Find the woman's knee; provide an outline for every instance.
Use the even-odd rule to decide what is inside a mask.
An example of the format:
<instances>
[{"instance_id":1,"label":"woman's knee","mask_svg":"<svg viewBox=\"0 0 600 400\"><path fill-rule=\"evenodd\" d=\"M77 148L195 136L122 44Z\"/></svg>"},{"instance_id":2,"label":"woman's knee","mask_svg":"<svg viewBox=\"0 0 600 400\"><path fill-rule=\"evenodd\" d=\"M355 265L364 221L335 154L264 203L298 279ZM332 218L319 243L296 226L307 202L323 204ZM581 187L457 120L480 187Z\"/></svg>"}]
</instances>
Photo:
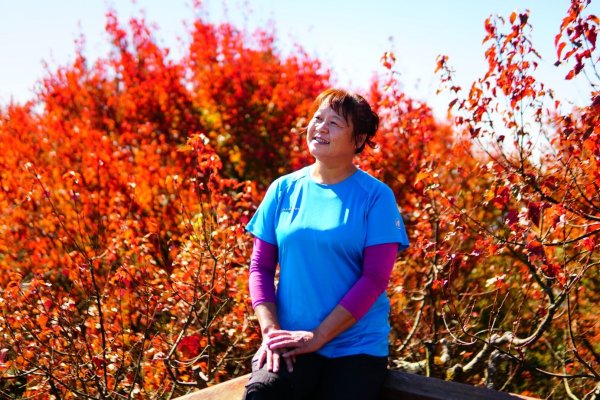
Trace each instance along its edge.
<instances>
[{"instance_id":1,"label":"woman's knee","mask_svg":"<svg viewBox=\"0 0 600 400\"><path fill-rule=\"evenodd\" d=\"M269 371L265 369L260 369L252 372L251 376L246 386L244 397L244 400L267 400L290 399L292 398L292 389L289 381L280 375Z\"/></svg>"}]
</instances>

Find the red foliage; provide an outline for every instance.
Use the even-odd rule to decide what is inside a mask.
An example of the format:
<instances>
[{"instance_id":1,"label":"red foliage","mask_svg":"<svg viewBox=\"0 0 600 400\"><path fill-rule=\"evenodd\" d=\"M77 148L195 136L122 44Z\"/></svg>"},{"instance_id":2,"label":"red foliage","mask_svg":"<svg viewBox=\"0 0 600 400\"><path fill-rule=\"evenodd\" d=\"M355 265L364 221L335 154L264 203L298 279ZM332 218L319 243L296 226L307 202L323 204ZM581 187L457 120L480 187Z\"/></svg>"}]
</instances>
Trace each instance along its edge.
<instances>
[{"instance_id":1,"label":"red foliage","mask_svg":"<svg viewBox=\"0 0 600 400\"><path fill-rule=\"evenodd\" d=\"M304 122L299 117L305 117L315 96L326 88L329 75L318 60L311 59L300 50L298 54L282 59L273 47L273 37L265 31L256 32L251 43L239 30L228 24L216 26L197 19L194 25L189 55L183 63L190 73L190 82L194 106L206 127L205 131L221 158L227 162L226 173L231 176L254 180L265 186L276 177L305 164L307 155L304 143L304 137L298 130Z\"/></svg>"},{"instance_id":2,"label":"red foliage","mask_svg":"<svg viewBox=\"0 0 600 400\"><path fill-rule=\"evenodd\" d=\"M36 99L25 105L10 105L0 113L1 168L0 215L0 373L3 377L0 390L22 396L118 398L124 395L153 398L160 393L184 394L188 386L202 387L242 371L259 338L249 311L246 268L250 247L244 227L262 196L261 185L283 169L295 167L304 157L302 150L283 160L296 136L290 135L318 91L327 86L327 77L317 61L302 53L285 59L277 54L268 33L247 34L228 25L215 26L197 19L188 56L180 62L166 60L167 50L157 46L144 20L132 20L127 31L109 11L106 28L114 45L110 54L90 67L80 50L74 63L46 76Z\"/></svg>"},{"instance_id":3,"label":"red foliage","mask_svg":"<svg viewBox=\"0 0 600 400\"><path fill-rule=\"evenodd\" d=\"M169 61L143 20L133 20L126 30L109 11L106 28L112 42L112 52L92 66L79 50L75 62L47 75L36 98L27 104L7 106L0 114L0 316L0 393L45 398L156 398L168 393L175 396L246 372L260 338L246 293L250 239L244 230L269 181L308 162L302 131L311 101L329 82L329 72L302 51L284 59L276 50L270 32L247 33L227 24L215 25L199 19L193 23L189 51L181 61ZM405 96L394 72L395 55L387 51L381 61L390 74L375 81L367 93L382 121L376 149L368 149L358 163L393 188L410 234L411 247L398 259L389 290L392 306L391 365L440 377L538 395L590 392L597 384L600 335L594 312L599 300L600 168L600 96L593 80L589 104L561 114L549 89L533 77L539 58L530 40L529 13L512 13L507 20L498 17L485 20L487 72L465 92L454 83L448 58L442 55L436 64L444 85L456 96L449 105L449 122L436 121L428 105ZM585 70L590 80L596 79L598 17L586 14L589 1L573 0L555 41L560 63L570 64L567 80Z\"/></svg>"}]
</instances>

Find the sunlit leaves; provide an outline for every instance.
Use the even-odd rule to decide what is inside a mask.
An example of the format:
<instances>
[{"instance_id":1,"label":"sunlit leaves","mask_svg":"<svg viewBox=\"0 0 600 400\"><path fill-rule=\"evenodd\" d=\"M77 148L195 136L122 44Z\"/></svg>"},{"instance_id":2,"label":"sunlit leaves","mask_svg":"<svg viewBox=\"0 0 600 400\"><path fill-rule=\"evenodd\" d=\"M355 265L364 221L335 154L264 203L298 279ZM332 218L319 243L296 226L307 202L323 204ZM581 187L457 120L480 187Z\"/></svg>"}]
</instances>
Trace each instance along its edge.
<instances>
[{"instance_id":1,"label":"sunlit leaves","mask_svg":"<svg viewBox=\"0 0 600 400\"><path fill-rule=\"evenodd\" d=\"M36 99L27 105L11 105L0 113L1 166L0 273L0 373L12 378L1 383L0 390L20 390L25 397L47 392L60 399L68 396L111 398L126 396L153 398L162 393L184 394L188 384L201 387L242 371L258 340L255 324L249 320L246 268L250 247L244 228L263 194L264 184L283 171L304 164L307 155L300 147L290 154L290 142L301 147L302 137L289 135L304 115L314 95L328 84L319 62L300 52L286 59L279 57L267 32L247 34L226 25L214 25L198 20L193 28L189 55L180 61L167 60L167 50L157 45L145 20L135 19L124 29L113 12L108 12L106 29L112 44L111 52L91 66L80 49L73 64L49 72L41 83ZM215 48L198 42L201 29L217 34ZM261 176L261 184L241 179ZM227 56L218 69L213 59Z\"/></svg>"},{"instance_id":2,"label":"sunlit leaves","mask_svg":"<svg viewBox=\"0 0 600 400\"><path fill-rule=\"evenodd\" d=\"M572 0L566 16L562 20L559 33L555 37L554 43L557 50L557 60L556 65L574 58L575 62L564 79L570 80L583 71L586 63L589 60L593 66L597 61L593 59L593 55L596 50L596 43L600 21L597 15L586 13L590 0ZM566 47L568 51L564 51Z\"/></svg>"},{"instance_id":3,"label":"sunlit leaves","mask_svg":"<svg viewBox=\"0 0 600 400\"><path fill-rule=\"evenodd\" d=\"M285 58L278 53L270 31L249 33L227 24L215 25L198 18L191 27L189 49L183 60L171 61L144 20L133 20L126 29L110 11L106 26L112 45L111 52L92 66L80 50L72 64L49 73L41 82L36 98L26 105L9 105L0 112L0 375L0 390L20 390L22 396L117 398L157 398L168 392L178 395L249 371L249 359L260 340L246 290L251 239L243 230L270 181L309 162L302 133L313 96L330 84L328 70L299 49ZM597 308L600 222L600 96L597 89L597 17L586 12L589 2L573 0L555 40L559 61L570 67L569 78L585 71L591 82L590 104L570 110L534 77L539 58L530 39L531 29L527 10L485 20L484 55L489 69L466 90L454 82L449 58L441 55L434 66L451 95L449 122L437 122L429 105L406 96L394 68L396 56L388 51L380 60L389 73L376 79L366 95L382 119L376 147L356 158L361 167L387 183L394 191L410 236L411 247L399 256L390 284L391 360L398 366L411 365L433 375L498 387L498 379L504 379L503 389L542 396L564 392L564 380L540 379L540 369L579 376L570 388L584 396L597 372L599 330L593 319ZM502 365L494 381L483 364Z\"/></svg>"}]
</instances>

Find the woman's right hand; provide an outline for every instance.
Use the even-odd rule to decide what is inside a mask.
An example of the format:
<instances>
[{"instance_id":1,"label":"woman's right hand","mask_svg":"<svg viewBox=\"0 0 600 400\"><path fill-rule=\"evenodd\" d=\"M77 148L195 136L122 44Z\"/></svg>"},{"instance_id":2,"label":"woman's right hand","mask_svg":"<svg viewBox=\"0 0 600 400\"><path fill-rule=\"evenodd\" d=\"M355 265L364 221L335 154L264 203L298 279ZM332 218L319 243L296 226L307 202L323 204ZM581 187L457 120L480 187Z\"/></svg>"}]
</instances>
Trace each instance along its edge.
<instances>
[{"instance_id":1,"label":"woman's right hand","mask_svg":"<svg viewBox=\"0 0 600 400\"><path fill-rule=\"evenodd\" d=\"M263 342L252 360L258 362L258 368L262 368L266 364L268 370L276 373L280 370L282 354L289 350L288 348L274 349L269 349L267 344L269 332L280 329L277 318L276 305L271 302L263 302L254 307L255 313L259 321L261 328L261 333L263 338ZM285 360L287 371L292 372L295 359L288 357Z\"/></svg>"},{"instance_id":2,"label":"woman's right hand","mask_svg":"<svg viewBox=\"0 0 600 400\"><path fill-rule=\"evenodd\" d=\"M295 359L291 357L281 357L283 353L289 349L279 349L273 350L269 349L266 343L267 341L266 337L254 357L254 358L258 363L258 368L262 368L266 363L267 370L275 373L279 372L282 358L285 361L288 372L293 372L293 363Z\"/></svg>"}]
</instances>

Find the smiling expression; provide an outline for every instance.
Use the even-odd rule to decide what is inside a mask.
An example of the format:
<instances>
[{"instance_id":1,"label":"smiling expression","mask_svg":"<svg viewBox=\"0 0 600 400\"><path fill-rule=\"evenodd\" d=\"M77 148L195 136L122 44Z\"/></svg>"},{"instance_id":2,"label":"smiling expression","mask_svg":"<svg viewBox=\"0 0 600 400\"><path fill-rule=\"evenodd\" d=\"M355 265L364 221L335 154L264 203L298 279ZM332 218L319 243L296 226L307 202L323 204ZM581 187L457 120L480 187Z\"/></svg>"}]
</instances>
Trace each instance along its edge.
<instances>
[{"instance_id":1,"label":"smiling expression","mask_svg":"<svg viewBox=\"0 0 600 400\"><path fill-rule=\"evenodd\" d=\"M331 108L327 101L324 101L321 106L317 110L310 121L307 130L307 142L310 153L319 160L323 161L327 160L352 161L356 148L353 135L353 128L351 122L345 119Z\"/></svg>"}]
</instances>

